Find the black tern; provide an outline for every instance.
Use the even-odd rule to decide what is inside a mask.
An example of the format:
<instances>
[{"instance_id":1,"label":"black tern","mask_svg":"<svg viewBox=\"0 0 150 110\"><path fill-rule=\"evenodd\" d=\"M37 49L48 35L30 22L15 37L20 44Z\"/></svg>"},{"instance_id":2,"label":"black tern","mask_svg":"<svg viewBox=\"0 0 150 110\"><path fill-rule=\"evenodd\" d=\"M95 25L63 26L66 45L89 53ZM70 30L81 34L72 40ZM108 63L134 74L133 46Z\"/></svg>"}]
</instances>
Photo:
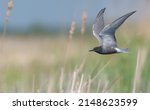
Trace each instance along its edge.
<instances>
[{"instance_id":1,"label":"black tern","mask_svg":"<svg viewBox=\"0 0 150 110\"><path fill-rule=\"evenodd\" d=\"M105 26L104 23L104 14L105 8L104 8L100 10L95 19L92 30L93 30L93 35L97 38L101 45L92 49L93 50L89 50L89 51L93 51L100 54L107 54L122 53L126 53L128 52L128 48L122 49L118 48L117 43L117 41L115 35L116 30L123 24L126 19L134 13L137 11L134 11L126 14L112 22L112 23Z\"/></svg>"}]
</instances>

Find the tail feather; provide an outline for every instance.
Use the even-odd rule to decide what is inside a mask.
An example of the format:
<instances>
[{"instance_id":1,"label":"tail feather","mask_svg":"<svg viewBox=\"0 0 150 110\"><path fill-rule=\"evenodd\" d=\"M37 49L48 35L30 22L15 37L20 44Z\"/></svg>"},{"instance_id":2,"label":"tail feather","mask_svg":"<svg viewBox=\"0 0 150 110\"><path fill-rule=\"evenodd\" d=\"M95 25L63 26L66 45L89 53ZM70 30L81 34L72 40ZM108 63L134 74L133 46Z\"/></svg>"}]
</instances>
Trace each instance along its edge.
<instances>
[{"instance_id":1,"label":"tail feather","mask_svg":"<svg viewBox=\"0 0 150 110\"><path fill-rule=\"evenodd\" d=\"M128 48L123 49L115 48L118 53L128 53Z\"/></svg>"},{"instance_id":2,"label":"tail feather","mask_svg":"<svg viewBox=\"0 0 150 110\"><path fill-rule=\"evenodd\" d=\"M122 53L128 53L128 48L124 48L126 49L121 49Z\"/></svg>"}]
</instances>

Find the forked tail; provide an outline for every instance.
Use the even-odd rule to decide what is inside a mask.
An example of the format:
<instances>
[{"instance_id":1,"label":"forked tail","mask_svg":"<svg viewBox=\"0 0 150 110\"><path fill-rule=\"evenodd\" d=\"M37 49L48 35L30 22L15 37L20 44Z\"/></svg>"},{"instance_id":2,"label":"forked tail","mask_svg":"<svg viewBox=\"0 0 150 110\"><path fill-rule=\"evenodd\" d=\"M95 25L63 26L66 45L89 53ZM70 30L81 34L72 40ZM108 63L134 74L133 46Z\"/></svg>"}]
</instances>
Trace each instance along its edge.
<instances>
[{"instance_id":1,"label":"forked tail","mask_svg":"<svg viewBox=\"0 0 150 110\"><path fill-rule=\"evenodd\" d=\"M128 53L128 48L123 49L117 48L114 49L118 52L116 53Z\"/></svg>"},{"instance_id":2,"label":"forked tail","mask_svg":"<svg viewBox=\"0 0 150 110\"><path fill-rule=\"evenodd\" d=\"M128 53L128 48L124 48L126 49L121 49L121 53Z\"/></svg>"}]
</instances>

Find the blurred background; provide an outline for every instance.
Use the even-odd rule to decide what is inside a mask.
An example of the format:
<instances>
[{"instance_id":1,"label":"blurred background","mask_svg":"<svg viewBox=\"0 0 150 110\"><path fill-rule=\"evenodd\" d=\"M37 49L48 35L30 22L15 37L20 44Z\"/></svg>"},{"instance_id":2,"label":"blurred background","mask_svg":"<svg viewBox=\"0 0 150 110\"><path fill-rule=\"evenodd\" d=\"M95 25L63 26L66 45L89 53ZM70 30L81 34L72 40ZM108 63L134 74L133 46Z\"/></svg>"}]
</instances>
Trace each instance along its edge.
<instances>
[{"instance_id":1,"label":"blurred background","mask_svg":"<svg viewBox=\"0 0 150 110\"><path fill-rule=\"evenodd\" d=\"M150 61L148 57L150 54L149 49L150 33L149 29L150 21L149 23L150 15L149 11L150 9L150 0L73 0L62 0L64 1L56 0L26 0L22 1L8 0L0 0L0 92L150 92L150 76L149 72ZM92 24L97 14L102 8L106 8L105 15L105 24L109 24L114 20L129 12L137 10L137 12L126 20L126 22L117 30L116 34L119 47L125 48L129 48L129 54L100 55L89 51L91 49L99 45L99 44L92 34Z\"/></svg>"}]
</instances>

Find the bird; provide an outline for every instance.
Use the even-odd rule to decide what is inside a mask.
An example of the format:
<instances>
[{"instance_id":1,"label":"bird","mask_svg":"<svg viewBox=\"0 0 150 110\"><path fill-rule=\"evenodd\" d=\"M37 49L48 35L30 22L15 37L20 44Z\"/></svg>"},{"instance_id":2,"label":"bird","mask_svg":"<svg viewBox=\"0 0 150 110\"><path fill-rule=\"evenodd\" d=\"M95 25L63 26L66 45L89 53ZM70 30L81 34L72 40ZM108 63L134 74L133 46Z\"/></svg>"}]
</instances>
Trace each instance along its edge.
<instances>
[{"instance_id":1,"label":"bird","mask_svg":"<svg viewBox=\"0 0 150 110\"><path fill-rule=\"evenodd\" d=\"M88 51L93 51L99 54L108 55L108 54L123 53L128 53L128 48L126 48L122 49L117 46L117 41L115 35L116 30L123 24L126 19L136 12L137 11L133 11L122 16L115 20L111 23L105 26L104 21L104 13L106 8L104 8L100 10L96 17L92 28L93 32L93 34L97 39L101 45L90 50Z\"/></svg>"}]
</instances>

